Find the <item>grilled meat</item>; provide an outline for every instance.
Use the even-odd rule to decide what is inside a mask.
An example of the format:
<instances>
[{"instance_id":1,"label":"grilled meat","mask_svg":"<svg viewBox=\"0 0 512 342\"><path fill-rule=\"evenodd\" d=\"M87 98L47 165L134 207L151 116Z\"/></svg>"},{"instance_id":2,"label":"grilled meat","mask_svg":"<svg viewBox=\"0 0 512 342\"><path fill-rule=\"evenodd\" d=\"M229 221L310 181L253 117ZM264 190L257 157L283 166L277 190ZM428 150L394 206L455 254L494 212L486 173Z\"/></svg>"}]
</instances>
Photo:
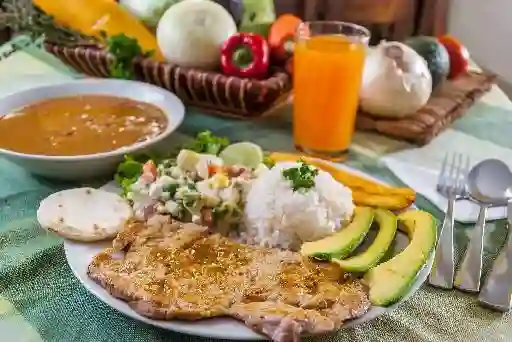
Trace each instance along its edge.
<instances>
[{"instance_id":1,"label":"grilled meat","mask_svg":"<svg viewBox=\"0 0 512 342\"><path fill-rule=\"evenodd\" d=\"M89 276L105 288L114 296L126 301L137 313L151 318L163 320L179 319L192 320L220 316L230 316L242 321L249 327L279 342L298 341L301 334L314 334L332 331L340 327L344 321L363 315L370 306L365 287L357 280L351 280L336 265L313 262L294 252L243 245L216 234L211 236L205 227L157 219L150 223L132 222L115 240L112 248L106 250L95 257L88 269Z\"/></svg>"}]
</instances>

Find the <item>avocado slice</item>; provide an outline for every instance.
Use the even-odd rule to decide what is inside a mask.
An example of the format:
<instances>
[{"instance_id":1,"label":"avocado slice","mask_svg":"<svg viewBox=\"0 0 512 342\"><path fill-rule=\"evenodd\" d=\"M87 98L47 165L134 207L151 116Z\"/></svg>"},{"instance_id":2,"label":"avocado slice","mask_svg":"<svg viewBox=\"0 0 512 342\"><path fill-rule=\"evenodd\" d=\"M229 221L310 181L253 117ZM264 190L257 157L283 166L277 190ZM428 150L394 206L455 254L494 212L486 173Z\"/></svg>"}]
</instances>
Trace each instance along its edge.
<instances>
[{"instance_id":1,"label":"avocado slice","mask_svg":"<svg viewBox=\"0 0 512 342\"><path fill-rule=\"evenodd\" d=\"M400 253L388 261L377 266L365 274L364 279L369 287L369 296L372 304L378 306L388 306L398 301L405 295L412 284L417 274L427 261L436 244L437 238L437 224L435 218L430 214L424 211L418 210L410 210L403 213L398 216L398 221L404 224L398 227L408 234L410 241L409 245Z\"/></svg>"},{"instance_id":2,"label":"avocado slice","mask_svg":"<svg viewBox=\"0 0 512 342\"><path fill-rule=\"evenodd\" d=\"M354 216L352 221L349 225L332 235L320 240L311 242L307 242L302 245L301 250L301 255L312 257L323 260L330 260L334 258L342 259L351 253L356 248L360 245L370 228L374 217L374 209L367 207L355 207Z\"/></svg>"},{"instance_id":3,"label":"avocado slice","mask_svg":"<svg viewBox=\"0 0 512 342\"><path fill-rule=\"evenodd\" d=\"M344 260L334 258L330 261L337 263L344 270L350 272L365 272L376 266L386 253L394 239L397 228L397 218L391 211L383 209L375 209L375 219L379 226L379 230L373 242L367 250L360 254Z\"/></svg>"}]
</instances>

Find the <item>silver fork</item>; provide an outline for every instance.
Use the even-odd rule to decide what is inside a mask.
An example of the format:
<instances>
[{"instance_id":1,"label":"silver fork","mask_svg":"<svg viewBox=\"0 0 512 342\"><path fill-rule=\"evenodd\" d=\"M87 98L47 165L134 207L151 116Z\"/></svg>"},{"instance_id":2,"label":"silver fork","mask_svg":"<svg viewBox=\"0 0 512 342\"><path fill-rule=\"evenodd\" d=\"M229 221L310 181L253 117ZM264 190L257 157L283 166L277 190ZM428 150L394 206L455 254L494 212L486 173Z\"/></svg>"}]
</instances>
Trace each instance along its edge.
<instances>
[{"instance_id":1,"label":"silver fork","mask_svg":"<svg viewBox=\"0 0 512 342\"><path fill-rule=\"evenodd\" d=\"M438 242L435 253L435 257L432 270L429 276L429 285L452 290L454 281L454 207L455 200L467 197L466 182L466 178L469 172L469 158L457 153L453 153L450 159L450 154L446 154L440 172L436 189L442 195L448 199L448 203L446 212L439 236Z\"/></svg>"}]
</instances>

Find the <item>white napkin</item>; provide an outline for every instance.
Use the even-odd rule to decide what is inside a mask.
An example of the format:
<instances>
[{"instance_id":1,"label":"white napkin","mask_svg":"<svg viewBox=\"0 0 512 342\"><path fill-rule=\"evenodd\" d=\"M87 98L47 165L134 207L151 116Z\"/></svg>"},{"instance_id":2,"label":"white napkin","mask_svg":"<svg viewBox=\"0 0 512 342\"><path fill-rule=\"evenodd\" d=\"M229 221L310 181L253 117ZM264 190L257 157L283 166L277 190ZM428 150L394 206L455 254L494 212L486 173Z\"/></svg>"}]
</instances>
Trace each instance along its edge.
<instances>
[{"instance_id":1,"label":"white napkin","mask_svg":"<svg viewBox=\"0 0 512 342\"><path fill-rule=\"evenodd\" d=\"M467 134L449 129L436 138L429 144L423 147L410 149L387 155L380 160L402 181L417 192L424 196L440 209L446 211L447 200L436 191L437 178L446 152L456 152L464 154L470 157L471 163L473 165L485 159L492 158L500 159L512 168L512 150L497 145L490 142L475 138ZM458 201L455 206L455 220L465 223L471 223L476 222L479 210L479 206L468 201ZM506 217L506 207L499 207L488 210L488 220L502 219Z\"/></svg>"}]
</instances>

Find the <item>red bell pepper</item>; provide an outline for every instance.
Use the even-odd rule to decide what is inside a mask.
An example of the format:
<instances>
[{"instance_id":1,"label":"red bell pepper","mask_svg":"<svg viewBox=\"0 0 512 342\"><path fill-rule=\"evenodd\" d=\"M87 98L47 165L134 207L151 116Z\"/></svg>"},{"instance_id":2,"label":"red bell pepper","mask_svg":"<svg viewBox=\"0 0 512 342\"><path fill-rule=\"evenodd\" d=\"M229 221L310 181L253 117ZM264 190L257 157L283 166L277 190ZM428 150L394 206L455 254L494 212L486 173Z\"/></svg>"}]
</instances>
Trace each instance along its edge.
<instances>
[{"instance_id":1,"label":"red bell pepper","mask_svg":"<svg viewBox=\"0 0 512 342\"><path fill-rule=\"evenodd\" d=\"M264 37L251 33L237 33L224 42L221 51L221 64L223 72L227 75L232 76L255 78L263 78L267 73L269 67L270 53L269 47ZM243 53L248 51L250 55L250 61L245 62Z\"/></svg>"}]
</instances>

